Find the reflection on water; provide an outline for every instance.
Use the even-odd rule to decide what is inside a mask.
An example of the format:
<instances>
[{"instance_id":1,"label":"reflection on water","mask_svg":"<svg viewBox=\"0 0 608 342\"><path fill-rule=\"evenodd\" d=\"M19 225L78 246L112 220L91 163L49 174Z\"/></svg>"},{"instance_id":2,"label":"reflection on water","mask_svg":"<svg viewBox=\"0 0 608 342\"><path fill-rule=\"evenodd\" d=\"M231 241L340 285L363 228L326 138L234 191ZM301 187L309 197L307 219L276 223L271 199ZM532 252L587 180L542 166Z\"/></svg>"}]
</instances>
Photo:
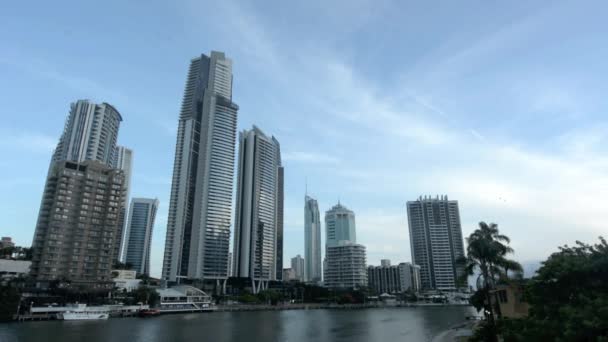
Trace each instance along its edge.
<instances>
[{"instance_id":1,"label":"reflection on water","mask_svg":"<svg viewBox=\"0 0 608 342\"><path fill-rule=\"evenodd\" d=\"M361 310L317 310L203 313L195 314L171 315L145 319L135 318L112 319L105 321L72 321L68 322L56 321L0 324L0 342L54 341L71 342L123 341L127 342L194 341L230 341L234 342L247 341L347 341L351 342L368 341L428 341L436 334L464 320L465 316L472 314L472 309L465 307L419 307L413 308L369 309Z\"/></svg>"}]
</instances>

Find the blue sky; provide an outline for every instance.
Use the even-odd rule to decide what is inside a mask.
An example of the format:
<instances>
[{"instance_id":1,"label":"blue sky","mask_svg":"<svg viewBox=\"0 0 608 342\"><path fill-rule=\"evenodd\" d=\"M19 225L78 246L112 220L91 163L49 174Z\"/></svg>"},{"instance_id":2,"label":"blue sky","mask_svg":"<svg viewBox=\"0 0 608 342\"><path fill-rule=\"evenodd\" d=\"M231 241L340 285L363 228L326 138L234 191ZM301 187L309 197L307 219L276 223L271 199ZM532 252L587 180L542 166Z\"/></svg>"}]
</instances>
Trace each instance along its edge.
<instances>
[{"instance_id":1,"label":"blue sky","mask_svg":"<svg viewBox=\"0 0 608 342\"><path fill-rule=\"evenodd\" d=\"M112 103L124 115L118 142L135 150L131 196L158 197L161 203L153 237L152 274L160 274L178 114L189 60L211 50L223 51L234 60L234 99L239 105L239 130L255 124L281 142L286 175L285 230L285 261L303 251L303 200L307 178L309 192L318 198L322 213L339 200L356 213L358 242L367 246L370 265L388 257L394 262L411 260L404 203L425 194L444 194L459 201L464 235L468 235L480 220L493 221L511 238L519 261L543 260L558 246L578 240L590 242L607 232L608 210L608 138L607 93L608 58L606 4L600 1L510 2L465 1L461 2L345 1L329 2L179 1L166 2L150 1L104 1L102 6L87 1L9 2L0 9L0 154L0 235L12 236L19 244L30 245L50 156L60 134L71 102L83 98Z\"/></svg>"}]
</instances>

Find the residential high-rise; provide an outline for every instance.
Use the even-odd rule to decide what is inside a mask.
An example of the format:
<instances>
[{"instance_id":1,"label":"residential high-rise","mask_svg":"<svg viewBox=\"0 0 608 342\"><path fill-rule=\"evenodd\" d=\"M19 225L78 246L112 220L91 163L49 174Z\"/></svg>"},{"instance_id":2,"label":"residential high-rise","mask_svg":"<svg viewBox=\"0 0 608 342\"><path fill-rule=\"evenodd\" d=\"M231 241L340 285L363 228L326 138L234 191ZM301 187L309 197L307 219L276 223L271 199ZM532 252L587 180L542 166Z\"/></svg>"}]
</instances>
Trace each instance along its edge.
<instances>
[{"instance_id":1,"label":"residential high-rise","mask_svg":"<svg viewBox=\"0 0 608 342\"><path fill-rule=\"evenodd\" d=\"M130 195L130 189L132 169L132 165L133 151L126 147L117 145L114 150L113 156L111 162L111 166L114 168L123 170L125 178L125 184L126 194L124 198L124 206L123 204L124 211L120 215L120 219L123 223L123 227L121 232L119 235L119 240L116 245L117 250L116 253L118 260L124 261L126 255L124 251L126 247L127 241L126 234L127 226L127 207Z\"/></svg>"},{"instance_id":2,"label":"residential high-rise","mask_svg":"<svg viewBox=\"0 0 608 342\"><path fill-rule=\"evenodd\" d=\"M276 223L277 228L276 257L276 280L283 280L283 245L284 205L284 166L280 166L278 168L277 193L277 202L276 206L277 210ZM281 165L281 161L280 150L277 150L277 156L279 164Z\"/></svg>"},{"instance_id":3,"label":"residential high-rise","mask_svg":"<svg viewBox=\"0 0 608 342\"><path fill-rule=\"evenodd\" d=\"M144 274L149 275L150 269L150 253L152 236L155 219L159 203L158 199L142 198L133 198L131 202L127 227L127 232L125 240L125 263L129 263L138 274Z\"/></svg>"},{"instance_id":4,"label":"residential high-rise","mask_svg":"<svg viewBox=\"0 0 608 342\"><path fill-rule=\"evenodd\" d=\"M353 212L339 203L327 211L325 216L326 236L326 246L336 246L341 241L350 241L356 243L355 217Z\"/></svg>"},{"instance_id":5,"label":"residential high-rise","mask_svg":"<svg viewBox=\"0 0 608 342\"><path fill-rule=\"evenodd\" d=\"M458 201L450 201L447 196L435 197L421 197L417 200L407 202L407 210L412 258L413 263L420 266L420 274L422 289L453 290L459 287L458 282L463 272L462 267L457 265L458 259L464 256L464 250L461 226L458 205Z\"/></svg>"},{"instance_id":6,"label":"residential high-rise","mask_svg":"<svg viewBox=\"0 0 608 342\"><path fill-rule=\"evenodd\" d=\"M280 145L274 137L268 137L258 128L254 126L251 130L244 130L240 135L237 189L237 198L235 212L235 227L233 261L233 272L236 277L246 277L252 280L255 292L265 288L270 280L276 280L277 266L277 255L281 254L277 250L277 220L279 216L279 187L280 157Z\"/></svg>"},{"instance_id":7,"label":"residential high-rise","mask_svg":"<svg viewBox=\"0 0 608 342\"><path fill-rule=\"evenodd\" d=\"M38 283L47 283L53 280L69 280L74 284L83 284L93 287L111 287L111 269L115 256L117 237L121 229L119 218L125 192L123 170L113 169L97 161L87 161L82 162L58 161L52 163L48 174L32 246L33 252L31 275Z\"/></svg>"},{"instance_id":8,"label":"residential high-rise","mask_svg":"<svg viewBox=\"0 0 608 342\"><path fill-rule=\"evenodd\" d=\"M295 275L295 279L300 281L304 281L305 267L305 259L303 258L298 254L295 258L291 258L291 268L293 271Z\"/></svg>"},{"instance_id":9,"label":"residential high-rise","mask_svg":"<svg viewBox=\"0 0 608 342\"><path fill-rule=\"evenodd\" d=\"M356 236L355 217L354 213L339 203L326 212L325 216L326 236L326 253L324 273L324 283L327 287L334 288L358 288L362 286L367 286L366 257L366 251L365 246L356 243Z\"/></svg>"},{"instance_id":10,"label":"residential high-rise","mask_svg":"<svg viewBox=\"0 0 608 342\"><path fill-rule=\"evenodd\" d=\"M213 280L227 279L230 235L230 219L232 200L236 129L238 107L232 100L232 61L225 57L224 53L212 51L210 56L203 55L191 61L179 119L165 246L162 276L164 280L175 282L182 278Z\"/></svg>"},{"instance_id":11,"label":"residential high-rise","mask_svg":"<svg viewBox=\"0 0 608 342\"><path fill-rule=\"evenodd\" d=\"M321 253L321 228L320 217L317 200L307 195L305 196L304 217L305 249L305 280L311 282L317 283L321 282L322 275L321 262L322 264Z\"/></svg>"},{"instance_id":12,"label":"residential high-rise","mask_svg":"<svg viewBox=\"0 0 608 342\"><path fill-rule=\"evenodd\" d=\"M368 280L368 286L378 294L387 293L399 293L410 290L416 292L419 290L419 267L408 263L401 263L398 265L391 266L389 260L383 259L380 266L368 266L367 270Z\"/></svg>"},{"instance_id":13,"label":"residential high-rise","mask_svg":"<svg viewBox=\"0 0 608 342\"><path fill-rule=\"evenodd\" d=\"M52 161L68 161L81 162L87 160L96 160L108 166L112 166L112 161L116 145L119 127L122 117L118 111L111 105L107 103L96 104L88 100L79 100L71 104L71 108L61 137L53 155Z\"/></svg>"}]
</instances>

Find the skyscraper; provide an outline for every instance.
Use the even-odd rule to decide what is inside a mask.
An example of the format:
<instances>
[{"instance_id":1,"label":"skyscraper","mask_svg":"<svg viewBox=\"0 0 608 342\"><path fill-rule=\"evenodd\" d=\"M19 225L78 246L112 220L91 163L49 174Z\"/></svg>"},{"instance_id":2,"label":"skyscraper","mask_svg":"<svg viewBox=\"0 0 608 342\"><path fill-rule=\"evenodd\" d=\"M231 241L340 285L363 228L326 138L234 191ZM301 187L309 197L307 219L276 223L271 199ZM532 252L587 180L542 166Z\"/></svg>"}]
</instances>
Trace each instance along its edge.
<instances>
[{"instance_id":1,"label":"skyscraper","mask_svg":"<svg viewBox=\"0 0 608 342\"><path fill-rule=\"evenodd\" d=\"M180 278L218 280L227 278L230 235L230 218L232 199L236 128L238 107L232 100L232 61L225 57L224 53L212 51L210 56L203 55L191 61L179 119L164 255L162 278L173 283Z\"/></svg>"},{"instance_id":2,"label":"skyscraper","mask_svg":"<svg viewBox=\"0 0 608 342\"><path fill-rule=\"evenodd\" d=\"M304 281L305 267L305 259L303 258L298 254L295 258L291 258L291 269L293 270L295 277L295 279L300 281Z\"/></svg>"},{"instance_id":3,"label":"skyscraper","mask_svg":"<svg viewBox=\"0 0 608 342\"><path fill-rule=\"evenodd\" d=\"M112 166L112 161L116 145L119 127L122 117L118 111L111 105L107 103L96 104L88 100L79 100L71 104L71 109L66 121L64 129L53 155L52 161L68 161L81 162L87 160L95 160L107 166Z\"/></svg>"},{"instance_id":4,"label":"skyscraper","mask_svg":"<svg viewBox=\"0 0 608 342\"><path fill-rule=\"evenodd\" d=\"M284 213L284 166L278 166L278 171L277 196L277 216L276 220L277 230L276 257L276 280L283 280L283 243ZM277 150L277 156L279 165L281 165L281 161L280 150Z\"/></svg>"},{"instance_id":5,"label":"skyscraper","mask_svg":"<svg viewBox=\"0 0 608 342\"><path fill-rule=\"evenodd\" d=\"M317 283L321 281L322 274L321 263L321 228L320 217L317 200L307 195L305 197L304 215L305 251L305 280L311 282Z\"/></svg>"},{"instance_id":6,"label":"skyscraper","mask_svg":"<svg viewBox=\"0 0 608 342\"><path fill-rule=\"evenodd\" d=\"M277 256L283 254L278 251L277 219L280 215L279 211L280 189L279 175L281 166L280 153L280 145L274 137L268 137L258 128L254 126L251 130L244 130L240 135L237 189L237 198L235 212L235 228L233 261L234 265L233 270L235 276L251 278L255 292L265 288L270 280L276 280L277 266Z\"/></svg>"},{"instance_id":7,"label":"skyscraper","mask_svg":"<svg viewBox=\"0 0 608 342\"><path fill-rule=\"evenodd\" d=\"M420 266L420 273L421 285L423 289L453 290L457 288L459 278L464 270L457 264L457 260L464 256L463 240L458 205L458 201L449 201L447 196L435 197L421 197L415 201L407 202L407 210L412 258L413 263Z\"/></svg>"},{"instance_id":8,"label":"skyscraper","mask_svg":"<svg viewBox=\"0 0 608 342\"><path fill-rule=\"evenodd\" d=\"M326 234L326 255L324 273L324 282L327 287L334 288L357 288L363 286L367 286L366 257L366 247L356 243L356 237L355 216L353 212L339 203L326 212L325 218Z\"/></svg>"},{"instance_id":9,"label":"skyscraper","mask_svg":"<svg viewBox=\"0 0 608 342\"><path fill-rule=\"evenodd\" d=\"M125 262L131 264L133 268L139 274L144 274L149 275L150 269L150 253L153 228L159 203L158 199L140 198L133 198L131 202L127 227L127 232L125 240Z\"/></svg>"},{"instance_id":10,"label":"skyscraper","mask_svg":"<svg viewBox=\"0 0 608 342\"><path fill-rule=\"evenodd\" d=\"M338 245L339 241L350 241L356 244L356 239L355 218L354 213L339 203L327 211L325 216L326 234L326 247Z\"/></svg>"},{"instance_id":11,"label":"skyscraper","mask_svg":"<svg viewBox=\"0 0 608 342\"><path fill-rule=\"evenodd\" d=\"M117 259L123 261L126 256L124 253L125 247L126 249L127 238L125 237L127 221L126 219L127 215L127 207L130 195L130 189L132 169L132 161L133 151L126 147L117 145L114 149L111 165L114 168L123 170L125 178L125 194L123 206L124 210L120 213L120 220L122 223L122 230L119 235L119 239L116 245L116 253Z\"/></svg>"},{"instance_id":12,"label":"skyscraper","mask_svg":"<svg viewBox=\"0 0 608 342\"><path fill-rule=\"evenodd\" d=\"M73 283L97 287L101 286L112 287L110 271L115 257L115 246L120 229L119 215L124 198L124 175L122 170L113 169L95 160L87 160L82 162L58 161L52 163L48 174L32 245L33 249L31 275L38 283L47 283L53 280L69 280Z\"/></svg>"},{"instance_id":13,"label":"skyscraper","mask_svg":"<svg viewBox=\"0 0 608 342\"><path fill-rule=\"evenodd\" d=\"M410 291L417 292L419 289L419 266L412 265L411 263L401 263L398 265L391 266L389 260L383 259L380 266L367 266L368 286L379 294L386 293L400 293L406 291Z\"/></svg>"}]
</instances>

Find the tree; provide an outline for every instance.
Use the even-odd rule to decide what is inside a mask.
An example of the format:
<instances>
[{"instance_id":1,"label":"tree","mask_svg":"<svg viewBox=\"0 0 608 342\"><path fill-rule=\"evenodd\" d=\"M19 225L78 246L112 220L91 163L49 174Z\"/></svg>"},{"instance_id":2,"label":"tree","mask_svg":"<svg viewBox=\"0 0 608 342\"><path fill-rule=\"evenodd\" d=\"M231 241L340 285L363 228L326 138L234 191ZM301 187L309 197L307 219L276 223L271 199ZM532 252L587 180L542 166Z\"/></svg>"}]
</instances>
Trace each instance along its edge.
<instances>
[{"instance_id":1,"label":"tree","mask_svg":"<svg viewBox=\"0 0 608 342\"><path fill-rule=\"evenodd\" d=\"M577 241L575 247L563 246L546 260L528 284L526 290L526 299L530 306L529 314L527 318L502 322L500 329L505 341L608 341L608 244L604 238L600 237L600 243L593 245L588 245Z\"/></svg>"},{"instance_id":2,"label":"tree","mask_svg":"<svg viewBox=\"0 0 608 342\"><path fill-rule=\"evenodd\" d=\"M13 286L9 285L7 286L0 286L0 321L8 321L13 319L13 315L16 314L20 299L20 295L18 290Z\"/></svg>"},{"instance_id":3,"label":"tree","mask_svg":"<svg viewBox=\"0 0 608 342\"><path fill-rule=\"evenodd\" d=\"M497 341L495 309L500 317L500 313L499 308L492 305L491 291L500 279L507 279L509 270L521 272L522 268L520 264L513 260L507 259L508 254L513 253L513 249L509 246L510 240L506 235L500 234L497 224L493 223L488 224L480 221L479 226L467 239L467 257L458 261L464 264L464 276L467 277L479 273L476 282L477 292L473 295L471 303L476 307L478 311L483 309L486 318L487 326L482 329L489 334L492 341ZM493 301L497 304L497 300Z\"/></svg>"}]
</instances>

